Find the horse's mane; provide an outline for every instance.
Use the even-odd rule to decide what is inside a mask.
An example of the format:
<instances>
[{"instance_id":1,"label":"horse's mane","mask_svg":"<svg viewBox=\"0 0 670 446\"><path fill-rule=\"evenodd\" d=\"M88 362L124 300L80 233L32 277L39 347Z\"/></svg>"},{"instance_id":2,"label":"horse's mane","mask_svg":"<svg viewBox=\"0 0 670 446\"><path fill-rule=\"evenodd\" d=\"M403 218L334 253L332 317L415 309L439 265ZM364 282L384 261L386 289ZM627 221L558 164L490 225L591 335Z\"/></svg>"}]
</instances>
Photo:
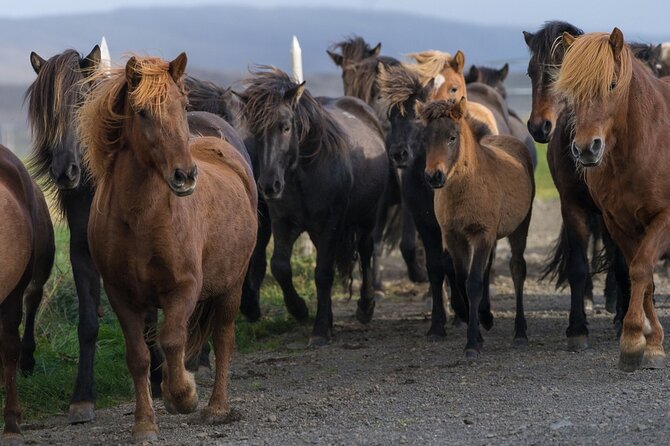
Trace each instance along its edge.
<instances>
[{"instance_id":1,"label":"horse's mane","mask_svg":"<svg viewBox=\"0 0 670 446\"><path fill-rule=\"evenodd\" d=\"M425 90L417 74L412 70L403 65L396 65L382 70L379 75L379 79L380 91L383 97L388 101L389 107L389 111L396 107L402 117L406 112L405 106L407 101L412 97L418 95Z\"/></svg>"},{"instance_id":2,"label":"horse's mane","mask_svg":"<svg viewBox=\"0 0 670 446\"><path fill-rule=\"evenodd\" d=\"M368 43L361 37L356 35L352 35L344 40L336 43L330 46L331 51L339 50L343 60L345 63L354 61L355 62L365 59L370 53L372 49Z\"/></svg>"},{"instance_id":3,"label":"horse's mane","mask_svg":"<svg viewBox=\"0 0 670 446\"><path fill-rule=\"evenodd\" d=\"M453 114L453 110L459 106L459 101L452 99L447 100L436 100L426 103L421 111L421 116L423 120L428 122L444 118L454 119ZM484 123L476 119L467 113L464 118L473 133L475 139L478 143L484 137L492 134L490 128Z\"/></svg>"},{"instance_id":4,"label":"horse's mane","mask_svg":"<svg viewBox=\"0 0 670 446\"><path fill-rule=\"evenodd\" d=\"M452 58L452 56L448 53L435 50L428 50L421 52L407 54L407 57L415 60L417 64L408 65L419 77L423 86L427 85L432 79L441 74L445 67L448 65Z\"/></svg>"},{"instance_id":5,"label":"horse's mane","mask_svg":"<svg viewBox=\"0 0 670 446\"><path fill-rule=\"evenodd\" d=\"M83 78L80 68L80 54L71 48L62 53L51 57L41 68L37 77L27 90L23 100L28 103L28 114L33 140L31 153L28 162L29 169L34 177L39 181L42 188L55 198L61 197L54 182L49 180L49 172L53 155L52 150L64 142L66 130L73 120L75 109L82 99L82 86L80 82ZM62 203L58 204L62 211Z\"/></svg>"},{"instance_id":6,"label":"horse's mane","mask_svg":"<svg viewBox=\"0 0 670 446\"><path fill-rule=\"evenodd\" d=\"M223 87L213 82L201 80L187 75L184 80L189 100L188 111L202 111L212 113L223 117L236 114L239 110L231 110L226 101L230 99L233 95L230 87Z\"/></svg>"},{"instance_id":7,"label":"horse's mane","mask_svg":"<svg viewBox=\"0 0 670 446\"><path fill-rule=\"evenodd\" d=\"M400 65L400 62L395 58L383 56L367 58L352 64L345 69L353 71L351 90L352 95L360 99L369 104L372 102L376 84L378 79L378 65L381 63L384 68Z\"/></svg>"},{"instance_id":8,"label":"horse's mane","mask_svg":"<svg viewBox=\"0 0 670 446\"><path fill-rule=\"evenodd\" d=\"M278 68L270 66L260 66L251 72L252 76L244 82L248 85L244 94L246 101L244 108L244 113L250 132L256 135L261 134L278 121L280 107L285 104L285 94L299 85L291 80L287 74ZM324 150L327 154L340 153L347 145L346 135L343 130L306 88L295 106L295 118L298 139L301 144L309 140L317 145L316 151Z\"/></svg>"},{"instance_id":9,"label":"horse's mane","mask_svg":"<svg viewBox=\"0 0 670 446\"><path fill-rule=\"evenodd\" d=\"M554 87L557 92L571 101L582 102L594 98L602 98L610 93L619 91L625 94L629 88L632 75L632 52L628 45L623 45L619 58L619 69L618 74L613 51L609 41L610 33L589 33L581 36L572 43L565 53L562 65L555 82Z\"/></svg>"},{"instance_id":10,"label":"horse's mane","mask_svg":"<svg viewBox=\"0 0 670 446\"><path fill-rule=\"evenodd\" d=\"M563 33L567 32L573 36L579 36L585 34L582 30L569 23L561 21L549 21L544 24L543 27L534 34L529 46L531 53L535 55L538 61L545 63L549 61L553 64L560 64L563 57L563 50L561 40Z\"/></svg>"},{"instance_id":11,"label":"horse's mane","mask_svg":"<svg viewBox=\"0 0 670 446\"><path fill-rule=\"evenodd\" d=\"M80 140L87 148L84 158L92 178L100 189L105 189L104 184L111 171L111 167L118 151L122 148L121 133L127 117L124 113L124 104L128 90L126 75L126 67L112 69L110 73L98 73L93 76L97 84L87 97L77 113L77 127ZM144 110L153 116L162 115L170 84L174 82L168 71L169 63L159 58L149 57L136 57L135 71L140 77L139 82L128 96L132 110Z\"/></svg>"}]
</instances>

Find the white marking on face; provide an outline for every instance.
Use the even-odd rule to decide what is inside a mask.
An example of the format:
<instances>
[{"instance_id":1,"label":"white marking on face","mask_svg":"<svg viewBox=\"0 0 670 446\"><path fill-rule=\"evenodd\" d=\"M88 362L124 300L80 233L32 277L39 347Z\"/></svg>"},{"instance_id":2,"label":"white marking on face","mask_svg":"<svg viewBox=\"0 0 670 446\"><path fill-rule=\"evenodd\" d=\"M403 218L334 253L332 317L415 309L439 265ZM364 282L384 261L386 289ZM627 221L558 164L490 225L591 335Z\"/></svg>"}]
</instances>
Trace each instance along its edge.
<instances>
[{"instance_id":1,"label":"white marking on face","mask_svg":"<svg viewBox=\"0 0 670 446\"><path fill-rule=\"evenodd\" d=\"M351 119L357 120L358 118L350 113L345 111L343 111L343 115L348 118Z\"/></svg>"},{"instance_id":2,"label":"white marking on face","mask_svg":"<svg viewBox=\"0 0 670 446\"><path fill-rule=\"evenodd\" d=\"M445 77L443 75L439 74L434 78L434 91L438 90L446 81Z\"/></svg>"}]
</instances>

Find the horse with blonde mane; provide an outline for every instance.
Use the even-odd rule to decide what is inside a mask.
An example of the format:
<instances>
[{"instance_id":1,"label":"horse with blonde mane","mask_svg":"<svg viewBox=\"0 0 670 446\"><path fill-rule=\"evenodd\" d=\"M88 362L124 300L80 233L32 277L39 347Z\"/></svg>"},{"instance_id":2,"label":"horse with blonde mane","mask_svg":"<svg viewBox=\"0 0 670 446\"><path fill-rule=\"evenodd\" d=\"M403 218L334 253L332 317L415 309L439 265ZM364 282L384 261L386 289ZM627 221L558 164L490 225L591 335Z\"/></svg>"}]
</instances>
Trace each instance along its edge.
<instances>
[{"instance_id":1,"label":"horse with blonde mane","mask_svg":"<svg viewBox=\"0 0 670 446\"><path fill-rule=\"evenodd\" d=\"M127 363L134 385L136 402L133 438L137 441L156 440L158 431L147 382L150 362L149 351L144 341L145 314L158 306L163 309L164 321L157 336L166 361L163 370L162 392L166 408L171 413L188 413L196 410L198 401L193 376L186 372L184 362L198 352L204 341L212 334L216 361L215 383L209 403L201 414L205 422L224 423L230 416L227 387L229 361L234 345L234 327L247 265L255 243L257 195L250 164L239 151L223 139L210 137L190 137L186 112L187 98L182 79L187 59L183 53L169 63L160 59L131 57L125 66L99 78L78 113L78 130L81 141L87 148L85 160L96 188L89 223L89 239L92 257L102 276L107 295L124 331Z\"/></svg>"},{"instance_id":2,"label":"horse with blonde mane","mask_svg":"<svg viewBox=\"0 0 670 446\"><path fill-rule=\"evenodd\" d=\"M574 136L569 150L584 173L585 182L596 204L603 212L603 218L609 232L623 253L629 266L631 294L628 310L624 317L620 345L619 369L629 372L641 368L656 368L664 366L666 356L662 345L664 334L656 313L653 296L654 290L653 278L654 264L670 247L670 178L665 174L670 146L670 84L656 78L634 55L624 41L623 34L617 27L610 33L590 33L576 38L565 32L562 37L565 54L554 88L574 109Z\"/></svg>"},{"instance_id":3,"label":"horse with blonde mane","mask_svg":"<svg viewBox=\"0 0 670 446\"><path fill-rule=\"evenodd\" d=\"M425 175L428 182L435 190L435 214L441 230L443 247L453 258L456 276L455 286L464 297L468 312L467 342L465 348L465 358L474 359L479 356L483 340L479 329L480 313L489 302L488 291L489 277L496 241L507 236L511 249L510 267L516 296L516 311L514 341L519 346L527 345L526 323L523 307L523 291L526 274L525 250L535 190L532 161L525 146L516 137L492 135L488 126L469 115L465 97L457 101L440 100L416 104L417 112L425 126L426 162Z\"/></svg>"}]
</instances>

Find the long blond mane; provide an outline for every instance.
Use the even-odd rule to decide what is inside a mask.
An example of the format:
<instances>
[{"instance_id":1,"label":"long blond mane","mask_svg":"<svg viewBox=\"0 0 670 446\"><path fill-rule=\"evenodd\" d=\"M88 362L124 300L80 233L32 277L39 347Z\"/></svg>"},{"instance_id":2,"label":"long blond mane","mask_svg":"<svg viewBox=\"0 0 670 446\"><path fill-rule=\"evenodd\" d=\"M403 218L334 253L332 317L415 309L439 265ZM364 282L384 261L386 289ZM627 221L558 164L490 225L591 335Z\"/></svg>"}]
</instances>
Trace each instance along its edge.
<instances>
[{"instance_id":1,"label":"long blond mane","mask_svg":"<svg viewBox=\"0 0 670 446\"><path fill-rule=\"evenodd\" d=\"M427 85L432 79L441 74L448 65L452 58L452 56L448 53L435 50L429 50L420 52L407 54L407 57L415 60L416 64L408 64L407 67L416 73L419 77L423 86Z\"/></svg>"},{"instance_id":2,"label":"long blond mane","mask_svg":"<svg viewBox=\"0 0 670 446\"><path fill-rule=\"evenodd\" d=\"M617 61L615 59L612 47L609 42L610 33L589 33L578 37L566 50L562 65L556 79L554 89L558 94L575 103L579 103L596 98L603 98L612 93L627 93L632 76L632 55L628 45L624 45Z\"/></svg>"},{"instance_id":3,"label":"long blond mane","mask_svg":"<svg viewBox=\"0 0 670 446\"><path fill-rule=\"evenodd\" d=\"M170 85L174 82L169 73L169 63L159 58L149 57L135 57L134 71L140 81L129 94L126 76L126 67L113 68L109 73L97 73L92 80L96 85L77 112L77 127L80 140L86 149L84 159L93 180L99 186L110 172L115 155L121 147L121 132L127 117L124 113L124 102L127 97L133 110L144 110L152 116L161 117L167 99Z\"/></svg>"}]
</instances>

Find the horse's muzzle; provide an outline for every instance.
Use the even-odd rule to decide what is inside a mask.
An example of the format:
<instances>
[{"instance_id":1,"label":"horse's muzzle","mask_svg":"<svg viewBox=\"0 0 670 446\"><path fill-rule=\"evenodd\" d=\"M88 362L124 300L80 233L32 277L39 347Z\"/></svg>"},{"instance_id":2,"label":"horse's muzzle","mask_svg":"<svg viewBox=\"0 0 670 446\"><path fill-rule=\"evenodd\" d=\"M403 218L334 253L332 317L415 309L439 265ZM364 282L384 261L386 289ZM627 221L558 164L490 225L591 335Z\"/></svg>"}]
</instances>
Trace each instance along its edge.
<instances>
[{"instance_id":1,"label":"horse's muzzle","mask_svg":"<svg viewBox=\"0 0 670 446\"><path fill-rule=\"evenodd\" d=\"M436 189L441 188L445 185L446 181L446 177L441 170L437 170L430 173L425 171L425 178L427 182L432 188Z\"/></svg>"},{"instance_id":2,"label":"horse's muzzle","mask_svg":"<svg viewBox=\"0 0 670 446\"><path fill-rule=\"evenodd\" d=\"M527 125L528 130L531 135L536 142L541 143L548 143L551 137L553 128L552 122L549 120L545 120L538 123L533 122L530 120L528 120Z\"/></svg>"},{"instance_id":3,"label":"horse's muzzle","mask_svg":"<svg viewBox=\"0 0 670 446\"><path fill-rule=\"evenodd\" d=\"M172 176L168 181L168 183L171 189L176 195L181 197L191 195L194 191L197 183L198 171L196 166L194 166L187 171L180 169L175 169Z\"/></svg>"},{"instance_id":4,"label":"horse's muzzle","mask_svg":"<svg viewBox=\"0 0 670 446\"><path fill-rule=\"evenodd\" d=\"M584 167L594 167L600 164L602 160L605 146L603 140L600 138L594 138L589 144L589 146L585 149L580 148L575 141L572 142L571 149L572 156Z\"/></svg>"}]
</instances>

